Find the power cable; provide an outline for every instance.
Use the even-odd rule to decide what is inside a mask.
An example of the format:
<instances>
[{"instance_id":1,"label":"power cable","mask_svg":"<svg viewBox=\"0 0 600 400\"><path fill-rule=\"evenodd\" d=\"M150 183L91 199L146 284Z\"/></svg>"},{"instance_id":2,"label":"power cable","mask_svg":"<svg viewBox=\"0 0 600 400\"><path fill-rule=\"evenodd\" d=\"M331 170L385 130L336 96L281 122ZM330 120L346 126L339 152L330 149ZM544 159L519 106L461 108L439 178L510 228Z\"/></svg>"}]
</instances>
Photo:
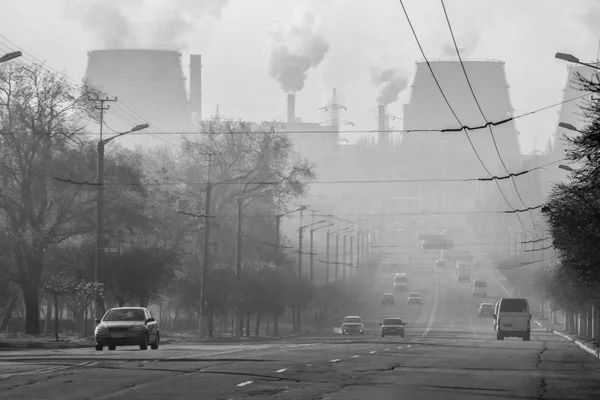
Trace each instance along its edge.
<instances>
[{"instance_id":1,"label":"power cable","mask_svg":"<svg viewBox=\"0 0 600 400\"><path fill-rule=\"evenodd\" d=\"M471 94L484 121L489 130L494 146L495 150L504 169L507 174L511 174L506 165L501 155L492 127L484 113L475 93L461 56L459 48L457 44L450 20L445 5L444 0L440 0L456 52ZM527 207L522 198L515 181L514 176L511 176L511 180L513 184L516 193L520 201L524 207ZM530 210L529 213L534 231L537 238L539 239L535 222L532 212Z\"/></svg>"},{"instance_id":2,"label":"power cable","mask_svg":"<svg viewBox=\"0 0 600 400\"><path fill-rule=\"evenodd\" d=\"M414 28L409 15L404 5L403 0L399 0L400 3L408 23L421 53L441 94L448 107L460 126L464 126L450 104L440 84L426 55ZM482 166L489 176L493 176L483 162L473 143L467 130L463 129L474 153ZM497 187L509 208L515 209L510 203L501 188L498 182L494 181ZM517 212L517 217L523 231L525 230L519 214Z\"/></svg>"}]
</instances>

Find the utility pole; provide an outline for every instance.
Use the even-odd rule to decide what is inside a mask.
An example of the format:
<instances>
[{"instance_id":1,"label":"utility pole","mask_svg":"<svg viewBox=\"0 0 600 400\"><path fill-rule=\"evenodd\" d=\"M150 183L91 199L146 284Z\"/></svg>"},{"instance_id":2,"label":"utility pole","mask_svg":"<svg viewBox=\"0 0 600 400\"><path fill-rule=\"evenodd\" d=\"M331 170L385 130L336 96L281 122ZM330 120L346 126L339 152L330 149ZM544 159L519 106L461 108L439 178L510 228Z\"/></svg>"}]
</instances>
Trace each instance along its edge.
<instances>
[{"instance_id":1,"label":"utility pole","mask_svg":"<svg viewBox=\"0 0 600 400\"><path fill-rule=\"evenodd\" d=\"M325 278L326 282L326 285L329 284L330 278L330 234L329 228L327 232L326 243L326 274Z\"/></svg>"},{"instance_id":2,"label":"utility pole","mask_svg":"<svg viewBox=\"0 0 600 400\"><path fill-rule=\"evenodd\" d=\"M205 199L205 207L204 216L205 218L203 244L203 258L201 288L201 312L200 331L202 336L212 337L211 329L209 329L209 323L208 300L207 296L208 282L210 270L210 230L211 207L212 207L211 200L212 187L211 178L211 169L212 157L217 154L213 153L208 153L208 169Z\"/></svg>"},{"instance_id":3,"label":"utility pole","mask_svg":"<svg viewBox=\"0 0 600 400\"><path fill-rule=\"evenodd\" d=\"M347 267L346 260L346 252L347 254L346 244L347 240L346 242L347 235L345 233L343 238L342 261L342 277L345 281L346 277L346 265Z\"/></svg>"},{"instance_id":4,"label":"utility pole","mask_svg":"<svg viewBox=\"0 0 600 400\"><path fill-rule=\"evenodd\" d=\"M104 277L104 262L105 242L104 238L105 234L104 229L104 146L103 135L104 111L108 111L110 107L107 103L116 102L118 98L110 99L107 97L103 99L97 98L90 100L101 104L95 106L95 109L100 111L100 137L97 147L98 156L97 169L97 208L96 231L96 246L95 259L94 280L96 293L95 300L95 311L97 319L101 319L105 312L105 307L104 300L98 290L98 284Z\"/></svg>"},{"instance_id":5,"label":"utility pole","mask_svg":"<svg viewBox=\"0 0 600 400\"><path fill-rule=\"evenodd\" d=\"M335 281L338 281L339 279L339 233L336 233L335 255Z\"/></svg>"},{"instance_id":6,"label":"utility pole","mask_svg":"<svg viewBox=\"0 0 600 400\"><path fill-rule=\"evenodd\" d=\"M242 238L243 234L242 230L243 202L243 198L237 198L237 230L236 253L236 280L239 282L241 279L242 257ZM238 334L240 338L243 337L243 316L240 310L238 310L238 316L237 320L238 324Z\"/></svg>"},{"instance_id":7,"label":"utility pole","mask_svg":"<svg viewBox=\"0 0 600 400\"><path fill-rule=\"evenodd\" d=\"M353 232L350 236L350 276L354 276L355 272L354 267L354 256L355 258L354 249L354 234Z\"/></svg>"},{"instance_id":8,"label":"utility pole","mask_svg":"<svg viewBox=\"0 0 600 400\"><path fill-rule=\"evenodd\" d=\"M316 230L312 229L310 231L310 259L309 274L309 278L311 283L314 282L313 273L314 254L313 249L314 231ZM314 220L314 215L313 218Z\"/></svg>"}]
</instances>

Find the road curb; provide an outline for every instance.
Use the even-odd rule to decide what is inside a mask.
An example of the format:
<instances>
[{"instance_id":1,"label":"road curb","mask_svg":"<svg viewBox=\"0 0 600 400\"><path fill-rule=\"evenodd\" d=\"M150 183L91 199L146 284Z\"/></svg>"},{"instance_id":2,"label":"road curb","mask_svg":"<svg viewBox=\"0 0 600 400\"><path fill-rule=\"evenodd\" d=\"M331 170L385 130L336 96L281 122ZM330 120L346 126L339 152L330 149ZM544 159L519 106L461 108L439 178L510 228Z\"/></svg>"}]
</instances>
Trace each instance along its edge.
<instances>
[{"instance_id":1,"label":"road curb","mask_svg":"<svg viewBox=\"0 0 600 400\"><path fill-rule=\"evenodd\" d=\"M600 350L596 350L592 348L586 344L581 341L561 332L557 331L557 330L546 327L538 321L534 320L535 323L541 327L546 329L549 332L551 332L563 338L573 342L583 350L596 358L600 359Z\"/></svg>"},{"instance_id":2,"label":"road curb","mask_svg":"<svg viewBox=\"0 0 600 400\"><path fill-rule=\"evenodd\" d=\"M60 343L29 342L0 342L0 349L63 349L86 348L93 348L95 344L82 344Z\"/></svg>"}]
</instances>

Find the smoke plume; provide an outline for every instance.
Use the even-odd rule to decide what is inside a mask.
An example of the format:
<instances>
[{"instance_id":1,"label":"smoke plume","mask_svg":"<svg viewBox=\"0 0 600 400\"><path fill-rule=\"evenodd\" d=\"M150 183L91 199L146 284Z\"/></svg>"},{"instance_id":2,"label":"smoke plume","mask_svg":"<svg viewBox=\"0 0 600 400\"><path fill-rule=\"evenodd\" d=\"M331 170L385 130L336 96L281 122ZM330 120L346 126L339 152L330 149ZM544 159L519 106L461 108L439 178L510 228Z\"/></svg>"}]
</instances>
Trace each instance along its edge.
<instances>
[{"instance_id":1,"label":"smoke plume","mask_svg":"<svg viewBox=\"0 0 600 400\"><path fill-rule=\"evenodd\" d=\"M309 70L319 65L324 58L330 47L328 42L319 32L318 17L311 11L297 11L296 18L287 26L277 28L271 33L267 52L269 74L280 83L282 89L288 93L295 93L303 89Z\"/></svg>"},{"instance_id":2,"label":"smoke plume","mask_svg":"<svg viewBox=\"0 0 600 400\"><path fill-rule=\"evenodd\" d=\"M478 43L479 34L473 30L474 31L468 32L463 32L458 30L454 30L454 36L459 49L460 54L461 58L470 56L476 48ZM450 40L443 45L442 48L443 55L447 57L457 57L456 48L455 50L454 42Z\"/></svg>"},{"instance_id":3,"label":"smoke plume","mask_svg":"<svg viewBox=\"0 0 600 400\"><path fill-rule=\"evenodd\" d=\"M399 94L407 88L408 84L408 80L403 73L402 73L397 69L388 68L386 69L372 69L371 74L372 81L378 86L377 104L382 105L387 105L398 100Z\"/></svg>"},{"instance_id":4,"label":"smoke plume","mask_svg":"<svg viewBox=\"0 0 600 400\"><path fill-rule=\"evenodd\" d=\"M171 0L167 2L160 0L80 0L72 4L69 15L81 22L84 28L92 34L100 47L109 48L134 48L138 47L172 49L188 49L203 34L202 29L207 26L207 18L219 18L223 9L227 5L229 0Z\"/></svg>"}]
</instances>

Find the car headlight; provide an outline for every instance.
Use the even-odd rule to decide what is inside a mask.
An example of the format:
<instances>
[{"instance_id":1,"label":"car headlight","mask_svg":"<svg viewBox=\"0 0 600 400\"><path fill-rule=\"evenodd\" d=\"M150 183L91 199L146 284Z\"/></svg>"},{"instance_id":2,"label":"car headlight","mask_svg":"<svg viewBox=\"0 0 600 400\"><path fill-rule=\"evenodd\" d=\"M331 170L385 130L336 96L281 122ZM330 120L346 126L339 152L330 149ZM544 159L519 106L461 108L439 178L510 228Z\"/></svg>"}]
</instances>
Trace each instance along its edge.
<instances>
[{"instance_id":1,"label":"car headlight","mask_svg":"<svg viewBox=\"0 0 600 400\"><path fill-rule=\"evenodd\" d=\"M95 332L96 334L106 332L107 330L107 328L106 327L102 325L98 325L95 329Z\"/></svg>"},{"instance_id":2,"label":"car headlight","mask_svg":"<svg viewBox=\"0 0 600 400\"><path fill-rule=\"evenodd\" d=\"M145 329L145 327L141 325L136 325L131 328L132 331L140 331Z\"/></svg>"}]
</instances>

